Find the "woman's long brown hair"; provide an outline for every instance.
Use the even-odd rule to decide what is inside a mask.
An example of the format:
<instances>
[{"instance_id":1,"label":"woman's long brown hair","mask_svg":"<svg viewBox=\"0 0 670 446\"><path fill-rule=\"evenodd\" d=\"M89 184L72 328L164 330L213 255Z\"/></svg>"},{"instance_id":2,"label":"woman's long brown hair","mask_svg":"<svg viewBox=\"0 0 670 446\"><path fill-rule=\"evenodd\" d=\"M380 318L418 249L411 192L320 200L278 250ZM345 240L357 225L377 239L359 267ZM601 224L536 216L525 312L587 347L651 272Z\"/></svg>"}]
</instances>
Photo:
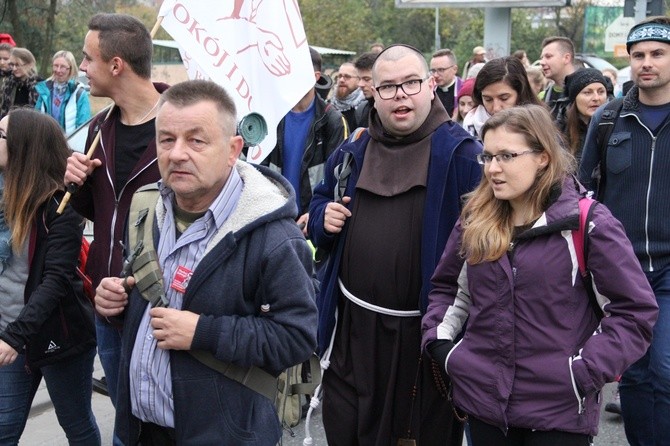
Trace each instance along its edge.
<instances>
[{"instance_id":1,"label":"woman's long brown hair","mask_svg":"<svg viewBox=\"0 0 670 446\"><path fill-rule=\"evenodd\" d=\"M60 127L52 117L27 108L13 110L9 113L6 142L8 159L5 174L4 206L6 220L11 232L12 248L14 252L19 252L29 235L39 207L58 190L63 188L63 179L70 150Z\"/></svg>"}]
</instances>

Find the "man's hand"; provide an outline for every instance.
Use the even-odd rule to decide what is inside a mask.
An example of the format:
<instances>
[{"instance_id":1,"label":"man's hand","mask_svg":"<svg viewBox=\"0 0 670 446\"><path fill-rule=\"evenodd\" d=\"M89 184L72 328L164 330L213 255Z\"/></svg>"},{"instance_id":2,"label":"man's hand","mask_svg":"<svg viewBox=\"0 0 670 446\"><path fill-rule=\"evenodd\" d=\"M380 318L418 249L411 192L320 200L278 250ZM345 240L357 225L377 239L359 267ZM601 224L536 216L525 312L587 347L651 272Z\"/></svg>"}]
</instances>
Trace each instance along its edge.
<instances>
[{"instance_id":1,"label":"man's hand","mask_svg":"<svg viewBox=\"0 0 670 446\"><path fill-rule=\"evenodd\" d=\"M347 218L351 217L351 212L344 206L351 201L350 197L346 196L342 198L342 203L335 202L331 202L327 204L324 217L324 228L326 232L333 234L341 232Z\"/></svg>"},{"instance_id":2,"label":"man's hand","mask_svg":"<svg viewBox=\"0 0 670 446\"><path fill-rule=\"evenodd\" d=\"M306 213L302 215L297 219L296 224L300 227L302 231L304 236L307 237L308 235L308 231L307 227L309 219L309 213Z\"/></svg>"},{"instance_id":3,"label":"man's hand","mask_svg":"<svg viewBox=\"0 0 670 446\"><path fill-rule=\"evenodd\" d=\"M16 359L19 353L15 350L8 344L4 341L0 340L0 367L3 366L12 364Z\"/></svg>"},{"instance_id":4,"label":"man's hand","mask_svg":"<svg viewBox=\"0 0 670 446\"><path fill-rule=\"evenodd\" d=\"M199 318L199 315L189 311L157 307L150 310L151 321L151 325L154 330L153 333L154 338L158 341L157 346L162 349L183 350L190 350L194 335Z\"/></svg>"},{"instance_id":5,"label":"man's hand","mask_svg":"<svg viewBox=\"0 0 670 446\"><path fill-rule=\"evenodd\" d=\"M134 287L135 279L131 275L126 278L111 277L103 278L96 290L95 301L95 306L96 310L101 316L108 317L116 316L123 312L128 302L128 295L123 285L124 279L130 288Z\"/></svg>"},{"instance_id":6,"label":"man's hand","mask_svg":"<svg viewBox=\"0 0 670 446\"><path fill-rule=\"evenodd\" d=\"M71 182L78 186L82 186L84 182L94 169L100 166L103 162L99 159L87 159L86 155L75 151L69 158L68 156L66 171L64 177L64 183L67 187Z\"/></svg>"},{"instance_id":7,"label":"man's hand","mask_svg":"<svg viewBox=\"0 0 670 446\"><path fill-rule=\"evenodd\" d=\"M258 51L262 61L270 73L275 76L280 77L290 73L291 67L290 62L284 52L284 48L280 39L275 33L258 28Z\"/></svg>"}]
</instances>

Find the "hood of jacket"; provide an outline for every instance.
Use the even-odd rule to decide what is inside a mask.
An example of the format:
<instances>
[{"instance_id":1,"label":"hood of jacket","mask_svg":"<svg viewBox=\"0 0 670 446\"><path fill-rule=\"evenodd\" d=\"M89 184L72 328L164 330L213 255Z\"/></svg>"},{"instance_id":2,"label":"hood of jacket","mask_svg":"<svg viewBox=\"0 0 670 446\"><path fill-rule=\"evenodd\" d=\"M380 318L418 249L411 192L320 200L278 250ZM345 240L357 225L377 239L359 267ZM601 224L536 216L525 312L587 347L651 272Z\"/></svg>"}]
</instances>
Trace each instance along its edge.
<instances>
[{"instance_id":1,"label":"hood of jacket","mask_svg":"<svg viewBox=\"0 0 670 446\"><path fill-rule=\"evenodd\" d=\"M229 217L210 241L204 254L205 255L229 233L233 233L236 239L240 239L256 228L269 222L287 218L295 219L297 215L297 208L293 189L284 177L264 166L257 165L238 160L234 167L238 172L244 184L238 203ZM165 217L165 210L159 201L156 211L158 226L162 227Z\"/></svg>"},{"instance_id":2,"label":"hood of jacket","mask_svg":"<svg viewBox=\"0 0 670 446\"><path fill-rule=\"evenodd\" d=\"M572 176L568 176L563 180L562 184L556 184L551 191L546 204L545 210L535 223L532 228L518 235L519 239L531 238L539 235L567 230L575 230L579 228L579 209L578 200L587 193L584 187Z\"/></svg>"}]
</instances>

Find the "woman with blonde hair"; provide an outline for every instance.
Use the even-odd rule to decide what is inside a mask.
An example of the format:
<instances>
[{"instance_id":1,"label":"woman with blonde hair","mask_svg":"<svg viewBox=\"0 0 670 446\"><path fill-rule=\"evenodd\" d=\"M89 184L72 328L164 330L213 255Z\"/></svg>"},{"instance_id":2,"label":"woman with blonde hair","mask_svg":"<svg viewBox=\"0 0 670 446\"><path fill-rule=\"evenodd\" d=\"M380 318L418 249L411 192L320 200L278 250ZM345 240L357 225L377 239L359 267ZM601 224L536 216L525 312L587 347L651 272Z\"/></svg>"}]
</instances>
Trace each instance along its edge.
<instances>
[{"instance_id":1,"label":"woman with blonde hair","mask_svg":"<svg viewBox=\"0 0 670 446\"><path fill-rule=\"evenodd\" d=\"M529 83L535 96L537 96L545 89L546 78L545 78L541 68L536 66L529 66L531 67L526 67L526 71Z\"/></svg>"},{"instance_id":2,"label":"woman with blonde hair","mask_svg":"<svg viewBox=\"0 0 670 446\"><path fill-rule=\"evenodd\" d=\"M480 184L467 198L461 217L451 234L432 279L428 310L422 321L424 347L451 380L453 402L461 416L468 419L474 446L510 446L534 444L546 446L587 446L598 431L600 392L605 382L611 382L648 349L658 309L655 298L622 227L605 206L595 204L588 228L586 263L592 279L593 299L579 271L576 242L571 233L579 227L580 201L587 192L573 177L574 159L560 145L560 137L545 106L527 105L500 111L487 120L482 129L484 149L478 158L485 172ZM456 343L468 320L462 339Z\"/></svg>"},{"instance_id":3,"label":"woman with blonde hair","mask_svg":"<svg viewBox=\"0 0 670 446\"><path fill-rule=\"evenodd\" d=\"M26 48L15 47L11 49L9 66L12 72L8 79L5 81L2 93L2 104L0 108L0 118L4 117L11 108L25 106L34 107L37 100L37 92L35 88L36 84L40 81L36 71L36 61L32 53Z\"/></svg>"},{"instance_id":4,"label":"woman with blonde hair","mask_svg":"<svg viewBox=\"0 0 670 446\"><path fill-rule=\"evenodd\" d=\"M57 51L52 58L52 74L47 80L40 82L36 85L38 97L35 107L39 111L53 116L67 135L71 133L90 119L91 113L89 98L89 94L84 85L77 81L78 66L73 54L68 51Z\"/></svg>"},{"instance_id":5,"label":"woman with blonde hair","mask_svg":"<svg viewBox=\"0 0 670 446\"><path fill-rule=\"evenodd\" d=\"M0 273L0 444L17 444L24 429L35 393L43 377L59 422L71 445L100 445L100 435L91 407L93 363L96 351L93 305L83 293L83 285L76 272L82 237L82 218L70 207L66 207L62 215L56 213L64 194L62 186L69 150L65 137L54 119L33 109L21 108L12 110L0 122L0 164L5 180L2 220L0 226L0 240L9 244L11 251L3 260L3 267Z\"/></svg>"}]
</instances>

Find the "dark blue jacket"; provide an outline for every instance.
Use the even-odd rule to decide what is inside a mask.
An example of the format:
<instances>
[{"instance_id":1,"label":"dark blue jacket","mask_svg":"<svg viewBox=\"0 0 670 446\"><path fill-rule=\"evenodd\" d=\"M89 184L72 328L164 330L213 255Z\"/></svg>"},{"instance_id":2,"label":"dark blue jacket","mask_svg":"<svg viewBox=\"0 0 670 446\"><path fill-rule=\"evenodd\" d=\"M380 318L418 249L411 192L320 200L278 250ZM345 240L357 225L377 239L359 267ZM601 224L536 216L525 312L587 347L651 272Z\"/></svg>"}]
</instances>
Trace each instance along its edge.
<instances>
[{"instance_id":1,"label":"dark blue jacket","mask_svg":"<svg viewBox=\"0 0 670 446\"><path fill-rule=\"evenodd\" d=\"M670 192L670 119L665 121L655 135L641 122L639 104L639 91L637 87L633 87L624 98L622 109L607 143L606 156L605 189L598 197L622 223L631 242L635 253L644 271L657 271L670 264L670 202L667 198ZM604 109L604 105L592 117L582 154L579 179L587 189L594 190L598 187L592 177L592 173L601 160L601 149L596 145L597 129Z\"/></svg>"},{"instance_id":2,"label":"dark blue jacket","mask_svg":"<svg viewBox=\"0 0 670 446\"><path fill-rule=\"evenodd\" d=\"M256 366L275 376L283 370L307 360L316 346L316 311L312 253L294 220L297 212L293 190L284 178L264 167L238 162L236 166L245 184L236 208L210 242L202 259L194 271L184 296L182 308L200 315L190 349L209 352L220 361L245 367ZM170 359L177 444L273 446L280 440L282 429L272 402L267 398L201 363L187 351L171 350ZM132 415L129 379L130 360L138 328L147 304L136 289L131 294L125 312L116 419L116 433L124 445L137 445L140 433L140 421ZM160 227L166 216L157 213L156 220Z\"/></svg>"},{"instance_id":3,"label":"dark blue jacket","mask_svg":"<svg viewBox=\"0 0 670 446\"><path fill-rule=\"evenodd\" d=\"M474 189L481 177L482 170L476 160L476 155L481 152L481 145L459 125L451 120L442 124L432 135L422 232L421 259L422 288L419 298L421 311L426 312L431 277L451 231L460 214L462 195ZM327 161L324 181L317 186L310 206L309 233L315 246L330 252L330 260L322 276L321 290L317 300L319 311L319 353L323 353L327 347L335 326L335 313L339 296L337 281L348 222L339 234L326 233L324 229L324 216L326 205L333 200L334 192L337 182L334 176L334 168L341 163L346 151L353 155L352 169L344 195L353 198L347 207L353 210L354 193L370 136L366 130L356 141L342 145Z\"/></svg>"}]
</instances>

